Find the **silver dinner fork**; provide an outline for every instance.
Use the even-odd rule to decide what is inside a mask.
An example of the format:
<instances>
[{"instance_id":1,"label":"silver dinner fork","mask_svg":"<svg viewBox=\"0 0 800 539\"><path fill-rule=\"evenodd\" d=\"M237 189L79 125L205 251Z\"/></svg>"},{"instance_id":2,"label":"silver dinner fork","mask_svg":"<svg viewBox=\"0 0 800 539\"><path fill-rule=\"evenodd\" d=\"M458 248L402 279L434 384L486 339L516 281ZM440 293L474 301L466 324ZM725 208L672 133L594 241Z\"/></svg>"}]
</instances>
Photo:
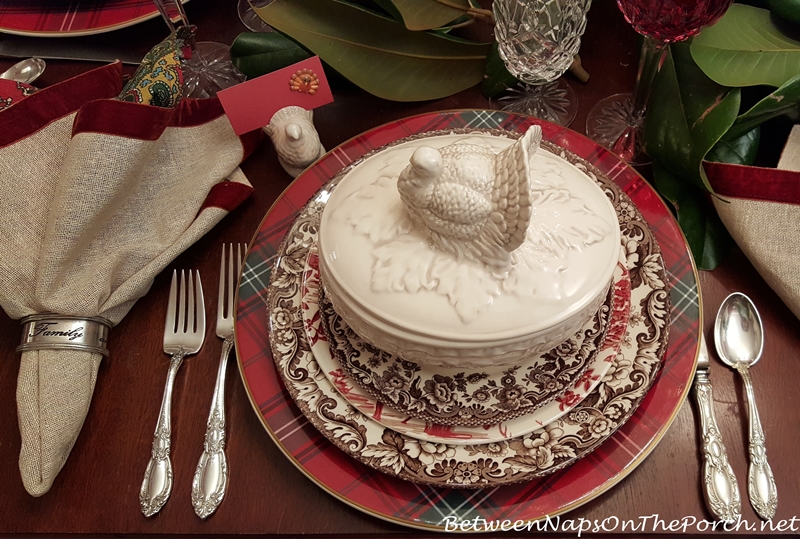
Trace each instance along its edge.
<instances>
[{"instance_id":1,"label":"silver dinner fork","mask_svg":"<svg viewBox=\"0 0 800 539\"><path fill-rule=\"evenodd\" d=\"M205 334L205 313L203 293L199 272L196 272L196 287L190 271L188 275L188 287L185 273L181 271L180 286L178 291L177 280L177 271L173 271L164 334L164 352L171 355L170 365L152 446L151 458L147 466L139 495L141 512L146 516L151 516L159 511L170 496L173 480L172 464L170 458L171 432L171 404L174 380L184 358L199 351L203 343Z\"/></svg>"},{"instance_id":2,"label":"silver dinner fork","mask_svg":"<svg viewBox=\"0 0 800 539\"><path fill-rule=\"evenodd\" d=\"M226 492L228 477L228 469L225 451L225 406L224 399L226 370L228 357L234 345L235 284L241 270L242 258L241 245L237 243L236 268L234 272L234 261L233 244L223 245L221 259L216 328L217 336L224 339L204 442L204 450L197 465L192 484L192 503L196 514L204 519L215 511L221 502Z\"/></svg>"}]
</instances>

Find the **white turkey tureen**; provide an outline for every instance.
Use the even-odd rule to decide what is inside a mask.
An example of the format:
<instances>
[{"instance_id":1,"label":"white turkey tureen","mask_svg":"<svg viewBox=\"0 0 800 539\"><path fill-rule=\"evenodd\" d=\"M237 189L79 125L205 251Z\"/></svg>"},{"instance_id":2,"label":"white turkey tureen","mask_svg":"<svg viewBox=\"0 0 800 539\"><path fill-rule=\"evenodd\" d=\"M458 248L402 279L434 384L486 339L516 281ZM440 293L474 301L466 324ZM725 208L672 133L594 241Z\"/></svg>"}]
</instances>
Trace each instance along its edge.
<instances>
[{"instance_id":1,"label":"white turkey tureen","mask_svg":"<svg viewBox=\"0 0 800 539\"><path fill-rule=\"evenodd\" d=\"M615 210L599 186L579 168L540 147L541 129L535 125L519 140L486 133L446 134L406 140L381 150L352 167L334 189L324 209L319 232L320 269L324 290L336 311L353 330L376 347L417 363L468 368L480 368L518 363L547 350L572 336L595 313L605 299L619 255L620 233Z\"/></svg>"}]
</instances>

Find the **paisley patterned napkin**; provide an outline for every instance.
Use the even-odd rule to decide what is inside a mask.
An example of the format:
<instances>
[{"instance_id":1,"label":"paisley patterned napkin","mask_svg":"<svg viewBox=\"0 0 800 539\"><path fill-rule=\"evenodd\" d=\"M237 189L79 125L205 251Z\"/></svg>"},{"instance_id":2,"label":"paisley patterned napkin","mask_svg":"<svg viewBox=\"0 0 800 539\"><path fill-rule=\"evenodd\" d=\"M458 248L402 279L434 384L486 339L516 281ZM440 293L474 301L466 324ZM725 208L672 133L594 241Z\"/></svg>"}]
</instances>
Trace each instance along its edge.
<instances>
[{"instance_id":1,"label":"paisley patterned napkin","mask_svg":"<svg viewBox=\"0 0 800 539\"><path fill-rule=\"evenodd\" d=\"M711 185L723 200L714 199L714 204L724 224L741 249L761 275L799 319L800 317L800 125L795 125L788 139L776 169L709 163L704 163Z\"/></svg>"},{"instance_id":2,"label":"paisley patterned napkin","mask_svg":"<svg viewBox=\"0 0 800 539\"><path fill-rule=\"evenodd\" d=\"M171 108L176 106L183 96L183 75L180 65L181 59L190 54L189 43L195 32L195 26L182 26L170 35L166 40L155 47L145 56L135 74L123 89L119 97L122 101L149 104L156 106Z\"/></svg>"},{"instance_id":3,"label":"paisley patterned napkin","mask_svg":"<svg viewBox=\"0 0 800 539\"><path fill-rule=\"evenodd\" d=\"M149 289L155 276L250 194L252 187L238 166L260 140L260 132L236 137L217 99L181 99L181 77L177 62L184 37L176 33L155 50L124 90L120 63L111 64L34 93L0 112L0 215L0 304L12 319L47 312L76 317L103 317L115 326ZM19 464L24 487L35 497L47 492L67 459L88 412L102 354L80 350L30 350L22 353L17 390L18 415L22 442ZM124 353L113 349L114 329L110 331L111 353L124 362Z\"/></svg>"}]
</instances>

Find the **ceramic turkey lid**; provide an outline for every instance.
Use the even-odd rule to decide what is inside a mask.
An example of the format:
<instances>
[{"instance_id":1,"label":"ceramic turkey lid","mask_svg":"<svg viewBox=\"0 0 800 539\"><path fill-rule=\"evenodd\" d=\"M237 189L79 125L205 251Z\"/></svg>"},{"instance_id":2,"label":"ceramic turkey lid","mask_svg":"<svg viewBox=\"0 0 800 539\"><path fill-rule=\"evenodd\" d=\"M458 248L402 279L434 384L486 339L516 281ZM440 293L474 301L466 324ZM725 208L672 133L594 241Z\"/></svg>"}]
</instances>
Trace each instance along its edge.
<instances>
[{"instance_id":1,"label":"ceramic turkey lid","mask_svg":"<svg viewBox=\"0 0 800 539\"><path fill-rule=\"evenodd\" d=\"M467 342L524 335L547 329L569 318L607 289L618 257L620 232L615 210L599 186L585 173L562 158L540 148L530 157L532 214L525 241L511 255L511 265L503 272L434 248L423 232L412 222L397 190L398 178L417 148L427 146L439 149L457 143L490 148L497 155L515 140L487 134L450 134L405 141L376 153L351 169L334 190L323 212L319 240L320 259L334 285L346 292L349 299L379 319L414 333ZM460 160L464 160L463 152L442 152Z\"/></svg>"}]
</instances>

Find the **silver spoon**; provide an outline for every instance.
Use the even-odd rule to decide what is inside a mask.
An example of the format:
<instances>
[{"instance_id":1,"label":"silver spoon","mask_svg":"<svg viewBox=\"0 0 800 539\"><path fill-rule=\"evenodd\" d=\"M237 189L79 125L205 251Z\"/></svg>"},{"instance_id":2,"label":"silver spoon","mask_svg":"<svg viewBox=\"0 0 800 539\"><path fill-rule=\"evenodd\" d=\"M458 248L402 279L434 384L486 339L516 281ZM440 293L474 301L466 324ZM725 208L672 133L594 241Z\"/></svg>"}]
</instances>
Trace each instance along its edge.
<instances>
[{"instance_id":1,"label":"silver spoon","mask_svg":"<svg viewBox=\"0 0 800 539\"><path fill-rule=\"evenodd\" d=\"M0 75L0 79L5 79L30 84L40 76L44 72L46 65L45 61L36 57L23 60L17 63Z\"/></svg>"},{"instance_id":2,"label":"silver spoon","mask_svg":"<svg viewBox=\"0 0 800 539\"><path fill-rule=\"evenodd\" d=\"M737 292L730 295L724 300L718 312L715 325L715 342L717 353L722 361L739 372L742 378L747 398L749 414L749 449L748 492L752 506L761 518L768 520L774 517L777 505L777 492L773 474L767 460L763 431L756 406L753 386L749 371L749 367L757 363L763 352L763 334L761 318L755 306L747 296Z\"/></svg>"}]
</instances>

